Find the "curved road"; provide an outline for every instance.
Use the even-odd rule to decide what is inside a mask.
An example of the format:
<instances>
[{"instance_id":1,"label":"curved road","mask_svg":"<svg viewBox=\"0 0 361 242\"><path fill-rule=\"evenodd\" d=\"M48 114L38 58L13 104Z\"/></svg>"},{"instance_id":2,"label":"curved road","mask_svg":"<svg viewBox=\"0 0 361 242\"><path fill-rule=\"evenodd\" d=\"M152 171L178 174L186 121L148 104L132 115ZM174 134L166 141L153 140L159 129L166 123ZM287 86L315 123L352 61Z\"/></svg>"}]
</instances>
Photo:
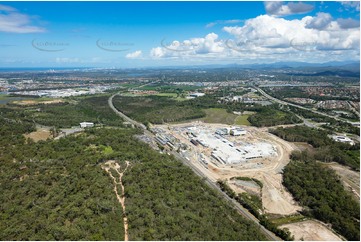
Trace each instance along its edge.
<instances>
[{"instance_id":1,"label":"curved road","mask_svg":"<svg viewBox=\"0 0 361 242\"><path fill-rule=\"evenodd\" d=\"M212 181L207 177L196 167L189 161L183 157L178 153L174 151L169 152L184 164L192 169L194 173L204 179L205 183L209 185L212 188L218 191L225 199L233 204L235 209L242 215L247 218L258 224L261 231L266 235L268 239L275 241L281 241L282 239L278 237L273 233L265 228L264 226L259 224L259 220L254 216L245 208L242 206L235 200L231 198L224 192L219 188L216 183ZM108 103L111 109L118 115L128 122L139 128L143 129L145 135L154 140L155 140L155 135L147 130L146 126L130 118L123 113L116 109L113 104L113 97L120 94L114 94L108 99Z\"/></svg>"}]
</instances>

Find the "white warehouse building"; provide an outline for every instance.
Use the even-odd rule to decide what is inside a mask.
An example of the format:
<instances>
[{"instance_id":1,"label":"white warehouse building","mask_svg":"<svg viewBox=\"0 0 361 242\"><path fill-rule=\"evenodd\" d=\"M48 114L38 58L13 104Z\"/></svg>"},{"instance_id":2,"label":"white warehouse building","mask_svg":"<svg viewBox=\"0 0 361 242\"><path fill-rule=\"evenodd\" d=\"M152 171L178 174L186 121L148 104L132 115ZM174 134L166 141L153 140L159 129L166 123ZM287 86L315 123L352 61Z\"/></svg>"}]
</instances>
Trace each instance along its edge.
<instances>
[{"instance_id":1,"label":"white warehouse building","mask_svg":"<svg viewBox=\"0 0 361 242\"><path fill-rule=\"evenodd\" d=\"M80 125L81 128L94 127L94 123L90 122L81 122Z\"/></svg>"}]
</instances>

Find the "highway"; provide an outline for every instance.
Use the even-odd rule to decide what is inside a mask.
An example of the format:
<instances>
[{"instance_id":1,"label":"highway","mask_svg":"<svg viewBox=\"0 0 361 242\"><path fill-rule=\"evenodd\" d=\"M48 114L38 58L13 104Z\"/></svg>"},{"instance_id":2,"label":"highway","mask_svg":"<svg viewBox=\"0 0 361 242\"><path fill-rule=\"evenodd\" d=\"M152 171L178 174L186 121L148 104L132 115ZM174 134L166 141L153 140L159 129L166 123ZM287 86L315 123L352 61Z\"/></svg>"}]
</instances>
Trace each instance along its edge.
<instances>
[{"instance_id":1,"label":"highway","mask_svg":"<svg viewBox=\"0 0 361 242\"><path fill-rule=\"evenodd\" d=\"M287 102L284 101L273 97L268 94L258 87L252 87L255 89L261 94L265 97L275 102L285 105L291 106L309 111L317 114L322 115L327 117L332 118L339 121L346 122L352 124L354 124L354 122L353 122L336 117L325 113L321 112L308 108L295 104Z\"/></svg>"},{"instance_id":2,"label":"highway","mask_svg":"<svg viewBox=\"0 0 361 242\"><path fill-rule=\"evenodd\" d=\"M172 151L170 152L175 158L179 160L185 165L191 168L195 174L199 176L204 179L205 183L212 188L216 190L227 200L233 204L235 209L242 215L247 218L258 224L260 229L266 236L269 240L278 241L283 240L275 235L275 234L268 230L263 226L259 224L259 220L250 213L247 209L242 206L235 200L230 198L226 193L222 191L216 183L212 181L207 177L195 166L189 161L183 157L179 153ZM118 115L128 122L139 128L143 129L145 135L155 140L155 135L147 130L146 126L130 118L123 113L116 109L113 104L113 97L120 94L114 94L108 99L108 103L111 109Z\"/></svg>"}]
</instances>

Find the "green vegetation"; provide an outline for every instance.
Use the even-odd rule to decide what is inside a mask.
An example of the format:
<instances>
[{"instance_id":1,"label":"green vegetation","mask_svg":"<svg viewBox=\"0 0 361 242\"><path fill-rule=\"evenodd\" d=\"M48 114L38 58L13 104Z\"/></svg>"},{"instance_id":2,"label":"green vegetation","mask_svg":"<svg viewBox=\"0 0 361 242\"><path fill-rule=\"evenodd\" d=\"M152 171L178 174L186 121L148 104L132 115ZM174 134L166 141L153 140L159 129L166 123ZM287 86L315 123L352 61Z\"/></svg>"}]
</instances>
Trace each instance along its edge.
<instances>
[{"instance_id":1,"label":"green vegetation","mask_svg":"<svg viewBox=\"0 0 361 242\"><path fill-rule=\"evenodd\" d=\"M183 105L184 102L178 102L172 98L159 96L130 97L120 96L116 96L113 100L115 107L119 110L123 112L128 116L136 120L145 124L149 122L151 123L158 124L166 122L173 122L204 117L205 113L201 109L197 107L193 107L190 105Z\"/></svg>"},{"instance_id":2,"label":"green vegetation","mask_svg":"<svg viewBox=\"0 0 361 242\"><path fill-rule=\"evenodd\" d=\"M287 229L279 229L266 215L262 214L261 215L262 209L262 202L260 198L258 196L252 195L245 193L241 193L237 195L228 185L225 181L218 180L217 183L220 186L221 190L225 192L230 198L234 199L244 207L257 218L264 227L271 231L284 240L293 240L293 237Z\"/></svg>"},{"instance_id":3,"label":"green vegetation","mask_svg":"<svg viewBox=\"0 0 361 242\"><path fill-rule=\"evenodd\" d=\"M321 126L323 128L333 131L345 133L349 133L354 134L359 136L360 134L360 128L352 125L352 124L341 121L339 121L332 119L334 120L332 120L326 124Z\"/></svg>"},{"instance_id":4,"label":"green vegetation","mask_svg":"<svg viewBox=\"0 0 361 242\"><path fill-rule=\"evenodd\" d=\"M236 118L234 123L237 125L241 125L250 126L251 124L248 120L248 119L250 115L248 114L244 114L240 115Z\"/></svg>"},{"instance_id":5,"label":"green vegetation","mask_svg":"<svg viewBox=\"0 0 361 242\"><path fill-rule=\"evenodd\" d=\"M160 154L133 137L140 132L133 129L98 128L88 129L84 133L55 140L40 141L36 143L25 139L22 133L34 131L34 123L26 121L27 113L20 109L2 108L0 122L0 189L3 193L0 197L0 239L8 240L124 240L122 210L113 190L113 182L107 173L99 167L107 160L116 160L122 165L125 160L130 161L131 166L122 178L125 188L126 215L128 219L130 240L266 240L257 225L241 216L214 190L210 188L188 168L171 156ZM115 178L120 179L114 170L110 170ZM119 185L116 189L121 192Z\"/></svg>"},{"instance_id":6,"label":"green vegetation","mask_svg":"<svg viewBox=\"0 0 361 242\"><path fill-rule=\"evenodd\" d=\"M0 239L5 240L122 240L124 236L123 232L122 215L119 209L119 205L112 190L111 181L107 174L103 172L97 164L103 156L95 150L86 148L94 141L87 135L64 138L57 141L43 141L35 143L30 140L26 141L22 134L34 130L33 124L25 121L14 123L8 120L15 120L22 117L22 112L8 112L3 109L1 114L7 118L0 119L0 165L1 169L0 184L0 189L2 193L0 197ZM94 140L101 137L93 137Z\"/></svg>"},{"instance_id":7,"label":"green vegetation","mask_svg":"<svg viewBox=\"0 0 361 242\"><path fill-rule=\"evenodd\" d=\"M294 214L296 215L283 216L271 219L272 223L276 225L276 226L280 226L284 224L294 223L303 221L307 219L304 215L300 214Z\"/></svg>"},{"instance_id":8,"label":"green vegetation","mask_svg":"<svg viewBox=\"0 0 361 242\"><path fill-rule=\"evenodd\" d=\"M206 123L216 123L231 124L229 125L234 124L235 120L237 117L237 115L232 113L227 112L227 110L226 109L216 108L210 108L208 109L204 109L205 114L206 112L206 117L199 119Z\"/></svg>"},{"instance_id":9,"label":"green vegetation","mask_svg":"<svg viewBox=\"0 0 361 242\"><path fill-rule=\"evenodd\" d=\"M54 126L58 128L64 128L74 126L79 126L79 123L84 121L93 122L99 125L122 126L122 120L108 107L107 102L109 96L103 95L99 96L76 98L65 103L53 104L42 104L28 108L27 109L27 120L33 120L37 123L48 126Z\"/></svg>"},{"instance_id":10,"label":"green vegetation","mask_svg":"<svg viewBox=\"0 0 361 242\"><path fill-rule=\"evenodd\" d=\"M158 124L166 122L176 122L194 119L199 119L205 122L212 123L238 124L243 125L249 125L249 121L253 125L260 127L301 122L294 114L287 111L283 111L276 105L269 107L264 107L257 105L253 105L238 103L233 103L225 104L219 103L216 95L209 95L189 100L178 102L173 98L162 96L153 96L139 96L135 97L123 96L118 96L114 98L114 103L115 107L134 119L145 124L148 122ZM257 111L257 113L250 115L247 119L247 115L242 116L237 120L238 115L232 113L234 111Z\"/></svg>"},{"instance_id":11,"label":"green vegetation","mask_svg":"<svg viewBox=\"0 0 361 242\"><path fill-rule=\"evenodd\" d=\"M255 178L243 177L234 177L231 179L234 179L246 181L252 181L256 183L260 188L263 188L263 183L259 180Z\"/></svg>"},{"instance_id":12,"label":"green vegetation","mask_svg":"<svg viewBox=\"0 0 361 242\"><path fill-rule=\"evenodd\" d=\"M279 128L269 131L272 133L280 137L281 138L291 142L306 142L311 145L315 148L314 152L305 151L299 152L295 152L291 155L296 159L300 159L304 160L310 158L319 160L325 162L332 162L332 161L340 163L340 164L349 166L355 170L359 170L360 165L359 152L359 144L352 145L337 142L328 137L328 133L320 129L315 129L304 126L294 126L296 127L284 128Z\"/></svg>"},{"instance_id":13,"label":"green vegetation","mask_svg":"<svg viewBox=\"0 0 361 242\"><path fill-rule=\"evenodd\" d=\"M287 165L284 171L284 184L298 202L306 208L304 212L305 215L314 217L326 223L330 223L335 230L349 240L358 241L360 240L359 219L360 221L360 207L358 202L354 200L348 192L344 188L338 177L334 171L317 162L310 160L304 162L294 160Z\"/></svg>"},{"instance_id":14,"label":"green vegetation","mask_svg":"<svg viewBox=\"0 0 361 242\"><path fill-rule=\"evenodd\" d=\"M263 127L280 125L289 124L300 123L301 121L296 115L288 111L282 111L277 105L274 105L270 106L263 107L255 114L251 115L248 119L249 122L253 125L257 127Z\"/></svg>"},{"instance_id":15,"label":"green vegetation","mask_svg":"<svg viewBox=\"0 0 361 242\"><path fill-rule=\"evenodd\" d=\"M327 124L322 125L322 127L331 131L346 133L344 132L353 134L360 135L360 128L356 127L349 123L341 121L336 120L332 118L309 111L291 106L289 106L289 107L292 112L296 113L304 118L309 119L316 122L323 122Z\"/></svg>"}]
</instances>

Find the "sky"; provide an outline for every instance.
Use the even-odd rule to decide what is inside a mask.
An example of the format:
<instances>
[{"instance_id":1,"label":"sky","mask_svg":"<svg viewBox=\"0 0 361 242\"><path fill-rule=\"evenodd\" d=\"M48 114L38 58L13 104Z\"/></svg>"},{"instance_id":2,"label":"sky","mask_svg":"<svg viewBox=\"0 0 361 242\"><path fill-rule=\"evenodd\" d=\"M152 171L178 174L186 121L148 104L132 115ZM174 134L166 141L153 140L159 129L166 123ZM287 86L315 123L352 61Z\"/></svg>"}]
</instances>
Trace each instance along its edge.
<instances>
[{"instance_id":1,"label":"sky","mask_svg":"<svg viewBox=\"0 0 361 242\"><path fill-rule=\"evenodd\" d=\"M2 1L0 5L0 67L94 67L121 68L163 66L184 66L218 64L239 64L289 62L298 62L321 63L332 61L360 61L360 5L359 1L335 2L123 2L13 2Z\"/></svg>"}]
</instances>

